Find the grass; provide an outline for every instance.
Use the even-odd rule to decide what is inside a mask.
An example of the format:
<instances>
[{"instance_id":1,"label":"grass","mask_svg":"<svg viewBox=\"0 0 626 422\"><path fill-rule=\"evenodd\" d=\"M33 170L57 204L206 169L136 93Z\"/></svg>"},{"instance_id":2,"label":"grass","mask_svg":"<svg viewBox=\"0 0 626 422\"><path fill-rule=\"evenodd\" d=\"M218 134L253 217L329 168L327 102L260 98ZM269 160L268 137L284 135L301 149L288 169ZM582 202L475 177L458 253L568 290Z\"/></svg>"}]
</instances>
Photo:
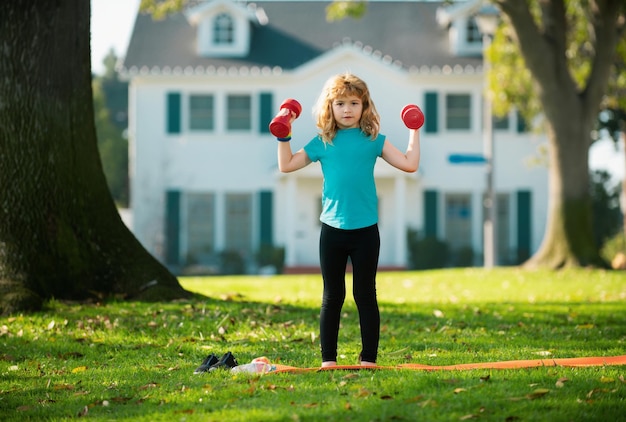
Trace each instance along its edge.
<instances>
[{"instance_id":1,"label":"grass","mask_svg":"<svg viewBox=\"0 0 626 422\"><path fill-rule=\"evenodd\" d=\"M552 421L626 420L626 366L579 368L549 367L509 370L429 371L331 371L300 374L238 375L223 371L194 375L193 371L208 353L221 354L231 350L241 364L265 355L273 362L302 367L319 366L318 321L321 282L318 275L293 276L181 278L184 287L199 294L194 300L175 303L122 303L88 304L51 302L44 312L0 318L0 421L65 421L83 417L90 420L189 421L411 421L415 420ZM505 360L625 355L626 273L586 270L555 272L529 272L510 267L491 270L466 269L378 274L378 289L382 323L379 364L390 366L403 363L442 365ZM345 303L340 336L339 364L355 364L360 349L358 315L350 295Z\"/></svg>"}]
</instances>

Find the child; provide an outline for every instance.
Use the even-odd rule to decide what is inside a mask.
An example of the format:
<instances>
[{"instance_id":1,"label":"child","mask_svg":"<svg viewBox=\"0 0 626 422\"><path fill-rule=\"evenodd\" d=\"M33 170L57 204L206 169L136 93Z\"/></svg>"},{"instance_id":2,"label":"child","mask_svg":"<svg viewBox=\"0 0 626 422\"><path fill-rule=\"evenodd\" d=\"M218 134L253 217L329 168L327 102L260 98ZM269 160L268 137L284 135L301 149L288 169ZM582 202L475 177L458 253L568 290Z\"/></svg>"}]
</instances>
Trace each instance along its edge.
<instances>
[{"instance_id":1,"label":"child","mask_svg":"<svg viewBox=\"0 0 626 422\"><path fill-rule=\"evenodd\" d=\"M322 367L335 366L337 362L337 346L341 311L345 298L345 273L349 257L353 268L353 295L359 313L362 347L358 362L363 366L375 366L378 352L380 321L376 292L376 276L380 245L377 197L374 175L374 168L377 158L381 157L391 165L406 172L415 172L418 168L420 155L418 130L410 129L406 154L400 151L379 132L380 120L366 83L353 74L345 73L333 77L327 81L317 103L315 113L320 134L294 154L290 148L290 136L278 139L278 164L280 171L285 173L299 170L314 161L320 161L324 179L322 193L322 212L320 218L322 224L319 247L321 272L323 279L323 295L320 316L320 332Z\"/></svg>"}]
</instances>

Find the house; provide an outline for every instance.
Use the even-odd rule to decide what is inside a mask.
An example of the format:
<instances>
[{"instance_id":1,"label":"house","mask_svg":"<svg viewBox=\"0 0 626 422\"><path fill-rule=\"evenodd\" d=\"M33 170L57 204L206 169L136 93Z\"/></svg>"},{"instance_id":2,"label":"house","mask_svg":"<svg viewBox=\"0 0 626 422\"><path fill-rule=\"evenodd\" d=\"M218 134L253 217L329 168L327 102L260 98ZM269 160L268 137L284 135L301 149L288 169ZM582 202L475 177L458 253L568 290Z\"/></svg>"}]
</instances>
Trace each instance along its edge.
<instances>
[{"instance_id":1,"label":"house","mask_svg":"<svg viewBox=\"0 0 626 422\"><path fill-rule=\"evenodd\" d=\"M118 70L129 83L129 127L133 232L149 251L177 272L194 265L212 267L222 253L240 258L249 272L257 271L255 256L263 244L285 248L285 271L296 271L318 267L319 218L322 177L319 165L313 164L295 173L283 174L277 170L275 141L267 126L285 98L296 98L303 106L303 112L293 125L292 149L297 150L317 134L311 110L326 79L335 74L351 70L367 82L381 117L381 132L403 151L409 135L399 116L405 104L416 103L424 112L427 120L421 131L421 166L416 174L402 173L380 160L375 169L379 199L381 242L380 268L403 269L408 267L407 231L414 230L422 237L435 237L448 243L453 252L474 251L472 264L482 264L483 236L483 200L486 184L484 164L451 162L451 155L483 154L482 119L483 75L481 37L473 18L476 8L445 9L444 2L370 1L364 18L327 22L325 1L259 1L211 0L194 2L186 10L157 21L145 14L138 14L126 55ZM494 120L497 265L515 264L537 250L544 231L547 202L547 169L529 164L546 138L523 130L523 123L513 111L509 116Z\"/></svg>"}]
</instances>

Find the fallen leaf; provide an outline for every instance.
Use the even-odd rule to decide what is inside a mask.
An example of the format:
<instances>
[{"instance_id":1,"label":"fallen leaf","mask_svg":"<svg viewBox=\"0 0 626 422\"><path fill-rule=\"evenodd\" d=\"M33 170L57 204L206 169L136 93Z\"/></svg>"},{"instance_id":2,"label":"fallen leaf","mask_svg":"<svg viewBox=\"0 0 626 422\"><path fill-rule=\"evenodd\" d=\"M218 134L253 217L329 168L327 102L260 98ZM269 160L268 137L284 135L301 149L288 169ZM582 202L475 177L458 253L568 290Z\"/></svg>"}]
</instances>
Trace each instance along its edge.
<instances>
[{"instance_id":1,"label":"fallen leaf","mask_svg":"<svg viewBox=\"0 0 626 422\"><path fill-rule=\"evenodd\" d=\"M564 386L564 381L560 380L557 380L555 384L556 387L559 388L563 388Z\"/></svg>"},{"instance_id":2,"label":"fallen leaf","mask_svg":"<svg viewBox=\"0 0 626 422\"><path fill-rule=\"evenodd\" d=\"M415 403L421 401L423 399L423 395L419 395L405 400L405 403Z\"/></svg>"},{"instance_id":3,"label":"fallen leaf","mask_svg":"<svg viewBox=\"0 0 626 422\"><path fill-rule=\"evenodd\" d=\"M364 388L361 388L357 394L356 396L359 397L366 397L371 395L372 393L368 390Z\"/></svg>"},{"instance_id":4,"label":"fallen leaf","mask_svg":"<svg viewBox=\"0 0 626 422\"><path fill-rule=\"evenodd\" d=\"M454 394L459 394L459 393L467 391L465 388L457 388L455 389L454 390Z\"/></svg>"},{"instance_id":5,"label":"fallen leaf","mask_svg":"<svg viewBox=\"0 0 626 422\"><path fill-rule=\"evenodd\" d=\"M180 413L185 414L193 414L194 412L194 410L192 409L184 409L186 410L175 411L175 413L182 414Z\"/></svg>"},{"instance_id":6,"label":"fallen leaf","mask_svg":"<svg viewBox=\"0 0 626 422\"><path fill-rule=\"evenodd\" d=\"M158 384L154 383L150 383L143 386L139 387L139 390L143 390L151 388L155 388L158 387Z\"/></svg>"},{"instance_id":7,"label":"fallen leaf","mask_svg":"<svg viewBox=\"0 0 626 422\"><path fill-rule=\"evenodd\" d=\"M87 369L87 367L85 366L78 366L80 367L76 367L70 372L75 373L85 372Z\"/></svg>"},{"instance_id":8,"label":"fallen leaf","mask_svg":"<svg viewBox=\"0 0 626 422\"><path fill-rule=\"evenodd\" d=\"M589 399L594 395L598 393L605 393L609 391L608 389L601 388L597 388L592 390L587 394L587 398L589 398Z\"/></svg>"},{"instance_id":9,"label":"fallen leaf","mask_svg":"<svg viewBox=\"0 0 626 422\"><path fill-rule=\"evenodd\" d=\"M352 408L351 404L348 402L346 402L344 406L344 409L349 410L353 409Z\"/></svg>"},{"instance_id":10,"label":"fallen leaf","mask_svg":"<svg viewBox=\"0 0 626 422\"><path fill-rule=\"evenodd\" d=\"M533 392L526 396L528 399L532 400L540 398L544 396L550 392L550 390L548 389L537 389L533 391Z\"/></svg>"}]
</instances>

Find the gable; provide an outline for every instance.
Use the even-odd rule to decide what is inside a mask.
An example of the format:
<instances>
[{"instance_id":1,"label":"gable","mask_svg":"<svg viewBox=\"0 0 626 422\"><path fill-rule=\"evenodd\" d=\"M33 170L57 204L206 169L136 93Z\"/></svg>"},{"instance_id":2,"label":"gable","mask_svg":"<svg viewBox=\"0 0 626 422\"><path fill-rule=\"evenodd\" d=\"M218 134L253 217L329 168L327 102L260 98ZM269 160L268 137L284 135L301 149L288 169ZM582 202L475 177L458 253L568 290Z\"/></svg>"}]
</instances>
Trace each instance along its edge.
<instances>
[{"instance_id":1,"label":"gable","mask_svg":"<svg viewBox=\"0 0 626 422\"><path fill-rule=\"evenodd\" d=\"M398 72L402 70L402 64L398 61L389 56L383 56L380 52L374 51L367 47L359 43L354 43L349 40L345 40L344 42L327 51L295 70L295 74L299 77L306 77L316 74L341 73L347 71L361 74L360 68L368 68L382 72Z\"/></svg>"}]
</instances>

